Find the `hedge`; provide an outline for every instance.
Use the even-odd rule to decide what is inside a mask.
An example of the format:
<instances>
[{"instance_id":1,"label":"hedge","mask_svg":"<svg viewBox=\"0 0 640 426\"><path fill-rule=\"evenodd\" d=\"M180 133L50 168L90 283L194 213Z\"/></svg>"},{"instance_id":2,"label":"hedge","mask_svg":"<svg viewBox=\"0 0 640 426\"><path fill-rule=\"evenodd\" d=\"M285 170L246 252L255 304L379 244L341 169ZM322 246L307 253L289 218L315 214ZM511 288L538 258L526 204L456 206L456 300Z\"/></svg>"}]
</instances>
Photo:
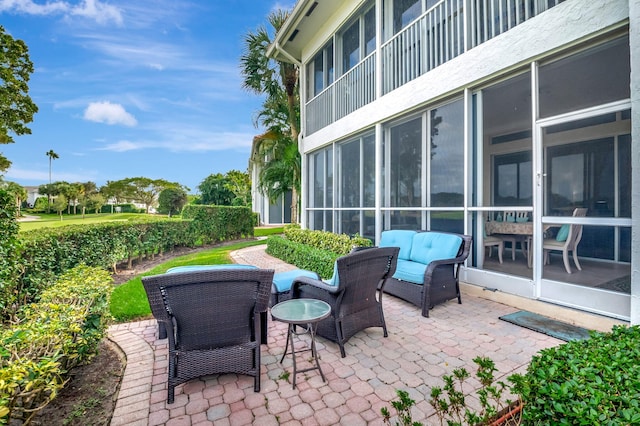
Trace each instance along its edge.
<instances>
[{"instance_id":1,"label":"hedge","mask_svg":"<svg viewBox=\"0 0 640 426\"><path fill-rule=\"evenodd\" d=\"M365 238L357 237L352 238L344 234L336 234L324 231L304 230L295 225L285 226L284 232L285 238L278 236L268 237L266 253L281 259L300 268L315 271L324 279L332 278L335 260L340 257L349 253L354 246L368 247L372 245L371 241Z\"/></svg>"},{"instance_id":2,"label":"hedge","mask_svg":"<svg viewBox=\"0 0 640 426\"><path fill-rule=\"evenodd\" d=\"M108 310L112 279L107 271L82 265L63 274L55 284L42 293L40 302L22 307L19 324L0 330L0 424L11 424L13 419L28 423L33 415L51 401L66 382L71 368L89 361L97 352L98 345L104 335L109 317Z\"/></svg>"},{"instance_id":3,"label":"hedge","mask_svg":"<svg viewBox=\"0 0 640 426\"><path fill-rule=\"evenodd\" d=\"M13 317L20 306L38 300L39 294L62 273L82 263L91 266L115 271L118 263L127 262L129 269L136 258L151 257L177 247L190 247L242 237L253 236L253 216L250 209L242 207L195 206L184 210L188 219L169 219L165 218L122 221L83 225L73 225L57 228L44 228L20 233L17 244L1 243L0 249L14 255L15 259L3 271L11 276L0 281L0 322L5 322ZM6 225L0 220L0 231L10 235L11 225L15 220L11 218Z\"/></svg>"},{"instance_id":4,"label":"hedge","mask_svg":"<svg viewBox=\"0 0 640 426\"><path fill-rule=\"evenodd\" d=\"M186 205L182 211L182 219L193 219L196 234L202 235L203 239L202 243L206 244L240 238L247 237L253 237L254 233L254 223L255 219L251 209L247 207L200 205Z\"/></svg>"}]
</instances>

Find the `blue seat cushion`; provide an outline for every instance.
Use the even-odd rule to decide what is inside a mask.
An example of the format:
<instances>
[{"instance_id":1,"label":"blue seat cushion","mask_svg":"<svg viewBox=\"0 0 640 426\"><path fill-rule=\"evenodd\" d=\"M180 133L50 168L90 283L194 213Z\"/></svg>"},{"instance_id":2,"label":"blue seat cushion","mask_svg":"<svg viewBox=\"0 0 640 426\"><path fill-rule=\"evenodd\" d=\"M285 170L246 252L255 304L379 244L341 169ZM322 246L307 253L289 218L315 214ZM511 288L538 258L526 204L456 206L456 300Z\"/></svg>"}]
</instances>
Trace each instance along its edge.
<instances>
[{"instance_id":1,"label":"blue seat cushion","mask_svg":"<svg viewBox=\"0 0 640 426\"><path fill-rule=\"evenodd\" d=\"M428 265L420 263L407 260L403 260L399 259L397 262L396 272L393 276L393 278L400 280L411 282L417 284L423 284L424 280L424 276Z\"/></svg>"},{"instance_id":2,"label":"blue seat cushion","mask_svg":"<svg viewBox=\"0 0 640 426\"><path fill-rule=\"evenodd\" d=\"M563 224L560 228L556 236L556 240L560 242L563 242L567 240L570 227L570 225L568 224Z\"/></svg>"},{"instance_id":3,"label":"blue seat cushion","mask_svg":"<svg viewBox=\"0 0 640 426\"><path fill-rule=\"evenodd\" d=\"M456 235L436 232L419 232L413 238L413 242L411 250L410 260L427 265L431 262L435 260L451 259L456 257L462 242L462 238Z\"/></svg>"},{"instance_id":4,"label":"blue seat cushion","mask_svg":"<svg viewBox=\"0 0 640 426\"><path fill-rule=\"evenodd\" d=\"M312 271L305 270L301 269L296 269L290 271L275 273L273 277L272 293L275 287L277 293L285 292L290 291L292 284L293 280L298 277L303 276L312 278L319 279L318 274Z\"/></svg>"},{"instance_id":5,"label":"blue seat cushion","mask_svg":"<svg viewBox=\"0 0 640 426\"><path fill-rule=\"evenodd\" d=\"M417 232L410 230L389 230L382 232L379 247L399 247L400 249L398 259L410 260L412 241Z\"/></svg>"},{"instance_id":6,"label":"blue seat cushion","mask_svg":"<svg viewBox=\"0 0 640 426\"><path fill-rule=\"evenodd\" d=\"M174 267L168 269L165 273L169 273L188 272L209 270L230 269L258 269L257 267L252 265L236 264L219 264L217 265L190 265Z\"/></svg>"},{"instance_id":7,"label":"blue seat cushion","mask_svg":"<svg viewBox=\"0 0 640 426\"><path fill-rule=\"evenodd\" d=\"M334 286L338 286L339 284L339 277L338 273L337 262L334 262L333 274L331 278L323 280L326 284Z\"/></svg>"}]
</instances>

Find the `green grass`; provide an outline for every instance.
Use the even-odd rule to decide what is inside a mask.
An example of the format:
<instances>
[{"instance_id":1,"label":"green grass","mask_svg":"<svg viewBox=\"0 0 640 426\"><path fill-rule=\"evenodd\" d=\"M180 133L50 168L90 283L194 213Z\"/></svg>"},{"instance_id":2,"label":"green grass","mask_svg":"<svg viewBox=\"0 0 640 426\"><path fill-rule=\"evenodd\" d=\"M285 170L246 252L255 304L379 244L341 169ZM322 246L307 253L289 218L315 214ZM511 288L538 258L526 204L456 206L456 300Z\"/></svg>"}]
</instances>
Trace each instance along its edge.
<instances>
[{"instance_id":1,"label":"green grass","mask_svg":"<svg viewBox=\"0 0 640 426\"><path fill-rule=\"evenodd\" d=\"M148 317L151 313L148 301L141 280L141 276L162 274L168 269L176 266L199 265L209 265L233 263L229 255L231 251L246 247L264 244L264 241L248 241L204 251L175 258L162 264L157 266L149 271L115 288L111 296L110 309L112 315L117 322L125 322ZM256 229L256 234L261 230Z\"/></svg>"},{"instance_id":2,"label":"green grass","mask_svg":"<svg viewBox=\"0 0 640 426\"><path fill-rule=\"evenodd\" d=\"M60 216L53 214L37 214L38 219L31 221L19 221L20 231L27 231L35 229L50 227L59 227L73 225L89 224L114 221L125 221L131 219L141 219L147 217L158 217L139 213L122 213L116 214L105 213L101 214L86 214L84 220L81 215L64 216L61 221Z\"/></svg>"}]
</instances>

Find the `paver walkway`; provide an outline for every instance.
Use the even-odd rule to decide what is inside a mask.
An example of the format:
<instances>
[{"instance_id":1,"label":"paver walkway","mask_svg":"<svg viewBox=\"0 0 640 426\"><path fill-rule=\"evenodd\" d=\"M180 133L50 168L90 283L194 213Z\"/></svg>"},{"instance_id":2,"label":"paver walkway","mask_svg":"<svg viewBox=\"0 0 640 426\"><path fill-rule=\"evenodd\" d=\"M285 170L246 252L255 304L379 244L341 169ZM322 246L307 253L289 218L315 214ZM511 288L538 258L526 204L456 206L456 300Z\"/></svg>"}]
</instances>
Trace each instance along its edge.
<instances>
[{"instance_id":1,"label":"paver walkway","mask_svg":"<svg viewBox=\"0 0 640 426\"><path fill-rule=\"evenodd\" d=\"M347 357L341 359L338 346L321 338L317 340L321 363L327 382L322 382L317 370L298 377L295 391L285 377L292 369L290 356L281 365L279 361L285 347L287 325L269 320L268 343L262 347L261 393L253 393L253 378L231 374L200 378L177 387L174 404L166 404L167 340L158 340L156 322L151 320L116 325L109 328L109 337L121 347L127 356L127 365L111 425L350 425L383 425L380 408L388 406L393 414L390 402L396 398L396 389L407 389L417 404L412 412L413 420L429 424L440 424L428 402L431 386L442 385L441 377L464 365L473 375L475 368L472 359L477 356L488 356L494 360L501 376L523 372L532 356L541 349L563 343L557 339L501 321L497 317L519 310L506 305L463 293L463 303L459 306L454 300L436 307L429 318L422 317L417 307L386 294L383 303L389 336L383 339L381 328L370 328L351 338L345 346ZM271 268L279 272L295 268L263 253L265 246L256 246L231 253L235 262ZM478 407L478 401L471 396L472 403Z\"/></svg>"}]
</instances>

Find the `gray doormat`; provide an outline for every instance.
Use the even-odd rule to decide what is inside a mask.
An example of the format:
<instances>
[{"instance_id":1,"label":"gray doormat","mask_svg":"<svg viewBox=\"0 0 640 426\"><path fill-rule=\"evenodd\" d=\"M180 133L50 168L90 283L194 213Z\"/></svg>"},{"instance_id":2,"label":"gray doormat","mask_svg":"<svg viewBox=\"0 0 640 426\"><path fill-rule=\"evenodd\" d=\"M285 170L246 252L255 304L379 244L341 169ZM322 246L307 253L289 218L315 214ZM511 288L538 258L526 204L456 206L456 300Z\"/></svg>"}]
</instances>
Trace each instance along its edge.
<instances>
[{"instance_id":1,"label":"gray doormat","mask_svg":"<svg viewBox=\"0 0 640 426\"><path fill-rule=\"evenodd\" d=\"M565 341L580 340L589 338L589 331L583 328L559 321L537 314L527 311L519 311L514 313L501 316L499 319L557 338Z\"/></svg>"}]
</instances>

